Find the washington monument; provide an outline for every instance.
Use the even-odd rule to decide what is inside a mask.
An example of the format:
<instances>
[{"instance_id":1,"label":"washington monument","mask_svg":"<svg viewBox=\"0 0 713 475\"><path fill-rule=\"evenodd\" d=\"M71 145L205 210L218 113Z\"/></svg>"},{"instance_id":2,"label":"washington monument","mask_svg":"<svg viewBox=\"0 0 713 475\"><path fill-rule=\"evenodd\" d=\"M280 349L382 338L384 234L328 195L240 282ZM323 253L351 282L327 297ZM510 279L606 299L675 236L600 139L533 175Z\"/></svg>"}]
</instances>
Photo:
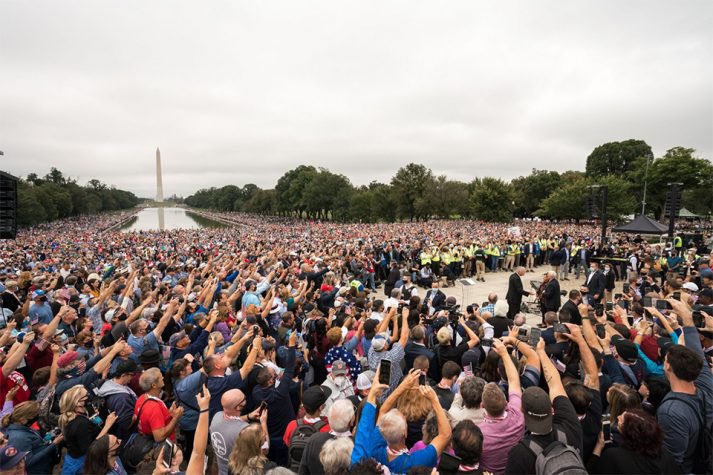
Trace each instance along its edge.
<instances>
[{"instance_id":1,"label":"washington monument","mask_svg":"<svg viewBox=\"0 0 713 475\"><path fill-rule=\"evenodd\" d=\"M156 177L157 189L156 202L163 202L163 196L162 175L161 160L160 151L157 147L156 154Z\"/></svg>"}]
</instances>

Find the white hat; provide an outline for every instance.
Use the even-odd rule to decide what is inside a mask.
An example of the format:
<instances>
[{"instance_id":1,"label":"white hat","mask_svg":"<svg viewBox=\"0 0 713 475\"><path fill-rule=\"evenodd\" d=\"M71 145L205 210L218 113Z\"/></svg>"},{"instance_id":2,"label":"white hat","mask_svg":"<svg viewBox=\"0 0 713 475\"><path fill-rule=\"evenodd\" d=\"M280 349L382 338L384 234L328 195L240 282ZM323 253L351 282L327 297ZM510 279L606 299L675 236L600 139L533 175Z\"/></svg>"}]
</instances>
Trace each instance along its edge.
<instances>
[{"instance_id":1,"label":"white hat","mask_svg":"<svg viewBox=\"0 0 713 475\"><path fill-rule=\"evenodd\" d=\"M87 281L96 280L100 280L100 276L96 273L92 273L88 275Z\"/></svg>"},{"instance_id":2,"label":"white hat","mask_svg":"<svg viewBox=\"0 0 713 475\"><path fill-rule=\"evenodd\" d=\"M375 374L373 371L367 371L360 374L357 378L356 386L358 390L366 390L370 389L372 384L372 380Z\"/></svg>"},{"instance_id":3,"label":"white hat","mask_svg":"<svg viewBox=\"0 0 713 475\"><path fill-rule=\"evenodd\" d=\"M692 292L698 292L699 290L698 286L695 283L691 282L687 282L682 285L683 288Z\"/></svg>"}]
</instances>

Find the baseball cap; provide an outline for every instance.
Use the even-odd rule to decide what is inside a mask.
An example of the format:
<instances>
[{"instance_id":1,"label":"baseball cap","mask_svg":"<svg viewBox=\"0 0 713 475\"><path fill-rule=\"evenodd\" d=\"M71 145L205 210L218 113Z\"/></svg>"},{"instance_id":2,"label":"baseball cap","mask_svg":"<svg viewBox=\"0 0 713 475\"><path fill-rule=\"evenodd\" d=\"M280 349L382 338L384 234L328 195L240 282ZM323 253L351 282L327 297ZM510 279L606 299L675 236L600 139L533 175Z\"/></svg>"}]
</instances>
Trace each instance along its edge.
<instances>
[{"instance_id":1,"label":"baseball cap","mask_svg":"<svg viewBox=\"0 0 713 475\"><path fill-rule=\"evenodd\" d=\"M638 353L636 345L632 342L616 334L612 339L612 343L613 342L618 355L625 361L631 363L635 363L638 357Z\"/></svg>"},{"instance_id":2,"label":"baseball cap","mask_svg":"<svg viewBox=\"0 0 713 475\"><path fill-rule=\"evenodd\" d=\"M74 362L74 361L80 357L79 353L75 351L70 351L59 357L58 362L58 368L64 368L68 366Z\"/></svg>"},{"instance_id":3,"label":"baseball cap","mask_svg":"<svg viewBox=\"0 0 713 475\"><path fill-rule=\"evenodd\" d=\"M342 360L335 360L332 364L331 368L331 372L333 376L347 375L347 367L346 363Z\"/></svg>"},{"instance_id":4,"label":"baseball cap","mask_svg":"<svg viewBox=\"0 0 713 475\"><path fill-rule=\"evenodd\" d=\"M35 290L32 295L33 299L42 298L46 298L45 292L42 290Z\"/></svg>"},{"instance_id":5,"label":"baseball cap","mask_svg":"<svg viewBox=\"0 0 713 475\"><path fill-rule=\"evenodd\" d=\"M26 457L29 452L25 451L18 451L15 447L11 446L6 446L0 449L0 470L5 471L10 469L16 466Z\"/></svg>"},{"instance_id":6,"label":"baseball cap","mask_svg":"<svg viewBox=\"0 0 713 475\"><path fill-rule=\"evenodd\" d=\"M709 269L711 268L707 268L700 271L700 274L702 278L706 278L713 279L713 270Z\"/></svg>"},{"instance_id":7,"label":"baseball cap","mask_svg":"<svg viewBox=\"0 0 713 475\"><path fill-rule=\"evenodd\" d=\"M186 332L182 329L181 331L172 335L171 336L169 340L169 346L174 347L181 340L186 336Z\"/></svg>"},{"instance_id":8,"label":"baseball cap","mask_svg":"<svg viewBox=\"0 0 713 475\"><path fill-rule=\"evenodd\" d=\"M132 359L128 359L120 362L117 366L114 372L114 377L121 376L125 374L133 374L139 372L138 365Z\"/></svg>"},{"instance_id":9,"label":"baseball cap","mask_svg":"<svg viewBox=\"0 0 713 475\"><path fill-rule=\"evenodd\" d=\"M370 389L372 384L372 380L375 375L375 373L371 371L367 371L362 373L357 377L356 388L359 390L366 390Z\"/></svg>"},{"instance_id":10,"label":"baseball cap","mask_svg":"<svg viewBox=\"0 0 713 475\"><path fill-rule=\"evenodd\" d=\"M388 337L386 333L379 333L372 338L372 347L375 351L379 352L383 350L387 345Z\"/></svg>"},{"instance_id":11,"label":"baseball cap","mask_svg":"<svg viewBox=\"0 0 713 475\"><path fill-rule=\"evenodd\" d=\"M536 387L529 387L522 393L522 409L524 416L526 428L533 434L549 434L552 430L552 423L553 417L552 412L552 408L549 396L542 388Z\"/></svg>"},{"instance_id":12,"label":"baseball cap","mask_svg":"<svg viewBox=\"0 0 713 475\"><path fill-rule=\"evenodd\" d=\"M94 280L100 280L100 276L96 273L90 273L87 279L88 282Z\"/></svg>"},{"instance_id":13,"label":"baseball cap","mask_svg":"<svg viewBox=\"0 0 713 475\"><path fill-rule=\"evenodd\" d=\"M695 283L691 282L687 282L683 284L682 287L683 288L692 292L698 292L699 288L698 287Z\"/></svg>"},{"instance_id":14,"label":"baseball cap","mask_svg":"<svg viewBox=\"0 0 713 475\"><path fill-rule=\"evenodd\" d=\"M323 386L312 386L303 392L302 399L303 405L308 412L314 412L320 408L327 400L331 394L331 389Z\"/></svg>"}]
</instances>

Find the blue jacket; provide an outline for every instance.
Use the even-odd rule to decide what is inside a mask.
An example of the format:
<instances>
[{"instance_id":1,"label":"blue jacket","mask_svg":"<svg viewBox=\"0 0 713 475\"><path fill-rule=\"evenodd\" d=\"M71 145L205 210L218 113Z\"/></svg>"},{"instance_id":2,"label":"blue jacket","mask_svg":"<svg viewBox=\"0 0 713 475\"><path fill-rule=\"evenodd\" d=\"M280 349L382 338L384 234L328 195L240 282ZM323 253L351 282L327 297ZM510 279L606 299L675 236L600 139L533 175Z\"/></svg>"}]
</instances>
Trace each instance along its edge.
<instances>
[{"instance_id":1,"label":"blue jacket","mask_svg":"<svg viewBox=\"0 0 713 475\"><path fill-rule=\"evenodd\" d=\"M107 380L101 387L98 392L98 396L104 397L107 409L116 413L117 419L110 432L123 441L127 440L132 432L131 427L137 395L127 386L118 384L112 380Z\"/></svg>"},{"instance_id":2,"label":"blue jacket","mask_svg":"<svg viewBox=\"0 0 713 475\"><path fill-rule=\"evenodd\" d=\"M178 404L184 408L184 412L179 422L179 427L185 431L192 431L196 430L199 415L196 397L201 388L201 376L205 374L198 371L193 373L186 377L176 382L174 389L174 395Z\"/></svg>"},{"instance_id":3,"label":"blue jacket","mask_svg":"<svg viewBox=\"0 0 713 475\"><path fill-rule=\"evenodd\" d=\"M26 451L31 452L27 455L26 462L27 474L37 474L45 475L51 473L53 467L59 459L56 446L45 442L38 432L26 426L17 424L10 424L4 431L10 444L19 451Z\"/></svg>"}]
</instances>

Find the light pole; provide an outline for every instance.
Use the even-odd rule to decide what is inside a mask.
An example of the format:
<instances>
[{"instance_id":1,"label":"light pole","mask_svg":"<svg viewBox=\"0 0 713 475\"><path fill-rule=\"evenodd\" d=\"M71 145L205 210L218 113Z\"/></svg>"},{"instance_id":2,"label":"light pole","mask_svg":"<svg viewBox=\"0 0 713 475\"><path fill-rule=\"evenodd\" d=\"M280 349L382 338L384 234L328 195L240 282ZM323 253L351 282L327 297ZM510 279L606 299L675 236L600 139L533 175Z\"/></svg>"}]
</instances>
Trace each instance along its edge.
<instances>
[{"instance_id":1,"label":"light pole","mask_svg":"<svg viewBox=\"0 0 713 475\"><path fill-rule=\"evenodd\" d=\"M601 190L601 203L600 207L601 211L601 223L602 227L601 232L601 246L603 247L606 242L607 218L608 194L608 185L591 185L587 187L594 192L592 193L596 195Z\"/></svg>"},{"instance_id":2,"label":"light pole","mask_svg":"<svg viewBox=\"0 0 713 475\"><path fill-rule=\"evenodd\" d=\"M642 205L642 210L641 215L645 215L646 198L647 186L647 181L649 165L649 160L647 156L646 160L645 177L643 194Z\"/></svg>"}]
</instances>

